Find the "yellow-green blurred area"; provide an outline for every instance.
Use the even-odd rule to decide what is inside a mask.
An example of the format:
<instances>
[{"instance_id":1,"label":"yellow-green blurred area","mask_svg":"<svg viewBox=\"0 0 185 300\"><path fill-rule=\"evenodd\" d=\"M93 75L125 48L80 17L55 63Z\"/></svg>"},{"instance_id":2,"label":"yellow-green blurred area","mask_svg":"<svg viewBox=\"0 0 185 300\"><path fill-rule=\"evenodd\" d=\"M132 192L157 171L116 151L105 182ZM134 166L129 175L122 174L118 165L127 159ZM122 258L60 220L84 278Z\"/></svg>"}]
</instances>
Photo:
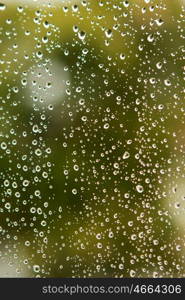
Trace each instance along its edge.
<instances>
[{"instance_id":1,"label":"yellow-green blurred area","mask_svg":"<svg viewBox=\"0 0 185 300\"><path fill-rule=\"evenodd\" d=\"M184 144L185 125L184 120L184 1L153 0L134 0L124 1L118 0L46 1L17 1L5 0L0 3L0 154L1 161L0 168L1 199L0 210L0 277L185 277L185 242L184 227L185 223Z\"/></svg>"}]
</instances>

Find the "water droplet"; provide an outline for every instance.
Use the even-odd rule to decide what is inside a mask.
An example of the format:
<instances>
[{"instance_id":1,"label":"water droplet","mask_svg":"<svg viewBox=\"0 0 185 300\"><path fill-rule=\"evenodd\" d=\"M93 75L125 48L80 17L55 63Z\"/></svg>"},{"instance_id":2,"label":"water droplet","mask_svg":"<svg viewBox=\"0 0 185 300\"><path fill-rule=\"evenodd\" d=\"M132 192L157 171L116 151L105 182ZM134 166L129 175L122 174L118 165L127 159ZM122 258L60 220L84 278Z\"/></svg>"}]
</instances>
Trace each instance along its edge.
<instances>
[{"instance_id":1,"label":"water droplet","mask_svg":"<svg viewBox=\"0 0 185 300\"><path fill-rule=\"evenodd\" d=\"M111 38L112 36L112 30L111 29L107 29L105 32L105 34L107 38Z\"/></svg>"},{"instance_id":2,"label":"water droplet","mask_svg":"<svg viewBox=\"0 0 185 300\"><path fill-rule=\"evenodd\" d=\"M157 25L160 26L164 24L164 21L161 19L157 19L156 22Z\"/></svg>"},{"instance_id":3,"label":"water droplet","mask_svg":"<svg viewBox=\"0 0 185 300\"><path fill-rule=\"evenodd\" d=\"M107 123L105 123L103 127L104 129L108 129L109 128L109 124Z\"/></svg>"},{"instance_id":4,"label":"water droplet","mask_svg":"<svg viewBox=\"0 0 185 300\"><path fill-rule=\"evenodd\" d=\"M120 55L120 59L123 60L125 59L125 56L122 52Z\"/></svg>"},{"instance_id":5,"label":"water droplet","mask_svg":"<svg viewBox=\"0 0 185 300\"><path fill-rule=\"evenodd\" d=\"M159 61L156 65L157 69L161 69L162 67L162 63L160 62Z\"/></svg>"},{"instance_id":6,"label":"water droplet","mask_svg":"<svg viewBox=\"0 0 185 300\"><path fill-rule=\"evenodd\" d=\"M135 277L136 273L134 270L130 270L130 277Z\"/></svg>"},{"instance_id":7,"label":"water droplet","mask_svg":"<svg viewBox=\"0 0 185 300\"><path fill-rule=\"evenodd\" d=\"M77 189L72 189L72 192L75 196L77 193Z\"/></svg>"},{"instance_id":8,"label":"water droplet","mask_svg":"<svg viewBox=\"0 0 185 300\"><path fill-rule=\"evenodd\" d=\"M144 190L143 186L142 185L138 185L137 184L136 189L138 193L142 193Z\"/></svg>"},{"instance_id":9,"label":"water droplet","mask_svg":"<svg viewBox=\"0 0 185 300\"><path fill-rule=\"evenodd\" d=\"M181 251L182 248L181 245L176 245L176 249L177 251Z\"/></svg>"},{"instance_id":10,"label":"water droplet","mask_svg":"<svg viewBox=\"0 0 185 300\"><path fill-rule=\"evenodd\" d=\"M78 165L74 165L74 170L77 171L79 170L79 166Z\"/></svg>"},{"instance_id":11,"label":"water droplet","mask_svg":"<svg viewBox=\"0 0 185 300\"><path fill-rule=\"evenodd\" d=\"M40 266L38 265L34 265L33 267L33 271L36 273L38 273L40 270Z\"/></svg>"},{"instance_id":12,"label":"water droplet","mask_svg":"<svg viewBox=\"0 0 185 300\"><path fill-rule=\"evenodd\" d=\"M6 5L4 3L0 3L0 11L4 11L6 9Z\"/></svg>"},{"instance_id":13,"label":"water droplet","mask_svg":"<svg viewBox=\"0 0 185 300\"><path fill-rule=\"evenodd\" d=\"M86 33L83 31L79 31L78 34L79 39L84 40L86 36Z\"/></svg>"},{"instance_id":14,"label":"water droplet","mask_svg":"<svg viewBox=\"0 0 185 300\"><path fill-rule=\"evenodd\" d=\"M130 157L130 153L128 151L124 151L126 152L123 154L123 159L128 159Z\"/></svg>"},{"instance_id":15,"label":"water droplet","mask_svg":"<svg viewBox=\"0 0 185 300\"><path fill-rule=\"evenodd\" d=\"M169 79L165 79L167 80L164 80L165 85L167 86L171 86L171 83Z\"/></svg>"},{"instance_id":16,"label":"water droplet","mask_svg":"<svg viewBox=\"0 0 185 300\"><path fill-rule=\"evenodd\" d=\"M7 148L7 144L4 142L1 143L1 148L2 150L6 150Z\"/></svg>"},{"instance_id":17,"label":"water droplet","mask_svg":"<svg viewBox=\"0 0 185 300\"><path fill-rule=\"evenodd\" d=\"M127 0L125 0L123 3L125 7L128 7L129 5L129 1Z\"/></svg>"},{"instance_id":18,"label":"water droplet","mask_svg":"<svg viewBox=\"0 0 185 300\"><path fill-rule=\"evenodd\" d=\"M150 35L149 34L147 38L148 42L153 42L154 40L154 36L155 35L151 34Z\"/></svg>"}]
</instances>

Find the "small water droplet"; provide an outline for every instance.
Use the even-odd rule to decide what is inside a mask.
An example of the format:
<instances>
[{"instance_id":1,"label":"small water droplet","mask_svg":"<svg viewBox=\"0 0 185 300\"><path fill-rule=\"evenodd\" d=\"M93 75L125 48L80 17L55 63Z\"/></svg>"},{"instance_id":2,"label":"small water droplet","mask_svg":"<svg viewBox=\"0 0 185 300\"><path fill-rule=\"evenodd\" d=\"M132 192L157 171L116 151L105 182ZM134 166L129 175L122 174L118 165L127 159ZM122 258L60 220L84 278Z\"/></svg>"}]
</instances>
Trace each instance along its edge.
<instances>
[{"instance_id":1,"label":"small water droplet","mask_svg":"<svg viewBox=\"0 0 185 300\"><path fill-rule=\"evenodd\" d=\"M167 80L164 80L165 85L167 86L171 86L171 83L169 79L165 79Z\"/></svg>"},{"instance_id":2,"label":"small water droplet","mask_svg":"<svg viewBox=\"0 0 185 300\"><path fill-rule=\"evenodd\" d=\"M112 36L112 31L113 30L109 29L105 31L105 34L107 38L111 38Z\"/></svg>"},{"instance_id":3,"label":"small water droplet","mask_svg":"<svg viewBox=\"0 0 185 300\"><path fill-rule=\"evenodd\" d=\"M82 40L84 40L86 36L86 33L83 31L79 31L78 33L78 37Z\"/></svg>"},{"instance_id":4,"label":"small water droplet","mask_svg":"<svg viewBox=\"0 0 185 300\"><path fill-rule=\"evenodd\" d=\"M153 42L154 40L154 38L153 34L150 34L150 36L149 34L147 38L148 42Z\"/></svg>"},{"instance_id":5,"label":"small water droplet","mask_svg":"<svg viewBox=\"0 0 185 300\"><path fill-rule=\"evenodd\" d=\"M162 19L157 19L156 22L157 25L160 26L165 23L164 22Z\"/></svg>"},{"instance_id":6,"label":"small water droplet","mask_svg":"<svg viewBox=\"0 0 185 300\"><path fill-rule=\"evenodd\" d=\"M127 159L131 156L130 155L128 151L124 151L126 152L123 154L123 159Z\"/></svg>"},{"instance_id":7,"label":"small water droplet","mask_svg":"<svg viewBox=\"0 0 185 300\"><path fill-rule=\"evenodd\" d=\"M137 184L136 189L138 193L142 193L144 190L143 186L142 185L138 185Z\"/></svg>"},{"instance_id":8,"label":"small water droplet","mask_svg":"<svg viewBox=\"0 0 185 300\"><path fill-rule=\"evenodd\" d=\"M38 273L40 270L40 266L38 265L34 265L33 268L34 272Z\"/></svg>"},{"instance_id":9,"label":"small water droplet","mask_svg":"<svg viewBox=\"0 0 185 300\"><path fill-rule=\"evenodd\" d=\"M4 3L0 3L0 11L4 11L6 9L6 5Z\"/></svg>"},{"instance_id":10,"label":"small water droplet","mask_svg":"<svg viewBox=\"0 0 185 300\"><path fill-rule=\"evenodd\" d=\"M75 196L77 193L77 189L72 189L72 192Z\"/></svg>"}]
</instances>

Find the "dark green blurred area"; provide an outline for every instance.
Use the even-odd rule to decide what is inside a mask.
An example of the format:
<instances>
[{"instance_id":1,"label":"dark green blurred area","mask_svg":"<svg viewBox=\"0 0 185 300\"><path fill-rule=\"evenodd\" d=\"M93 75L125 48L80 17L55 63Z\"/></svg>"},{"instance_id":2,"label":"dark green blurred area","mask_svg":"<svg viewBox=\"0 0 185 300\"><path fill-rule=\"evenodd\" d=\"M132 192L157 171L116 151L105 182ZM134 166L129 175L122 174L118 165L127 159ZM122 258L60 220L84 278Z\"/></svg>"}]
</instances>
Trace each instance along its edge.
<instances>
[{"instance_id":1,"label":"dark green blurred area","mask_svg":"<svg viewBox=\"0 0 185 300\"><path fill-rule=\"evenodd\" d=\"M0 61L1 133L0 138L1 148L1 205L0 209L1 247L1 263L9 265L0 276L82 277L184 277L184 255L185 251L184 228L182 221L183 205L176 209L174 204L179 200L173 190L184 177L184 121L183 76L184 65L183 58L183 10L180 1L136 1L128 1L102 1L61 2L48 5L41 1L34 6L9 4L4 11L0 11L0 35L1 42ZM49 82L45 70L37 84L38 73L37 67L52 69L51 86L43 92L43 85ZM57 63L61 73L61 87L55 86L55 80L60 80L55 69ZM138 185L144 188L142 192L137 190ZM129 152L128 158L123 156ZM40 267L35 271L35 265ZM26 241L31 242L28 247Z\"/></svg>"}]
</instances>

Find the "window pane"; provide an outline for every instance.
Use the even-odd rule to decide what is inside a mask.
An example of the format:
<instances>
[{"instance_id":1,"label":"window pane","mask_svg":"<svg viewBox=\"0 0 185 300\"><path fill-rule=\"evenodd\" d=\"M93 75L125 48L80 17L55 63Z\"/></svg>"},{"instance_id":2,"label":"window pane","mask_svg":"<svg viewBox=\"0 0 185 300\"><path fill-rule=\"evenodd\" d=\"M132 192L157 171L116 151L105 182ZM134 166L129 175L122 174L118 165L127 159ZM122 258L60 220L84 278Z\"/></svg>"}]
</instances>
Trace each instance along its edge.
<instances>
[{"instance_id":1,"label":"window pane","mask_svg":"<svg viewBox=\"0 0 185 300\"><path fill-rule=\"evenodd\" d=\"M116 0L103 1L85 0L25 1L6 0L0 4L0 96L1 102L0 129L1 185L0 226L1 237L0 244L0 277L183 277L185 248L184 230L185 220L184 147L185 143L184 136L185 129L184 116L184 40L183 33L184 1Z\"/></svg>"}]
</instances>

